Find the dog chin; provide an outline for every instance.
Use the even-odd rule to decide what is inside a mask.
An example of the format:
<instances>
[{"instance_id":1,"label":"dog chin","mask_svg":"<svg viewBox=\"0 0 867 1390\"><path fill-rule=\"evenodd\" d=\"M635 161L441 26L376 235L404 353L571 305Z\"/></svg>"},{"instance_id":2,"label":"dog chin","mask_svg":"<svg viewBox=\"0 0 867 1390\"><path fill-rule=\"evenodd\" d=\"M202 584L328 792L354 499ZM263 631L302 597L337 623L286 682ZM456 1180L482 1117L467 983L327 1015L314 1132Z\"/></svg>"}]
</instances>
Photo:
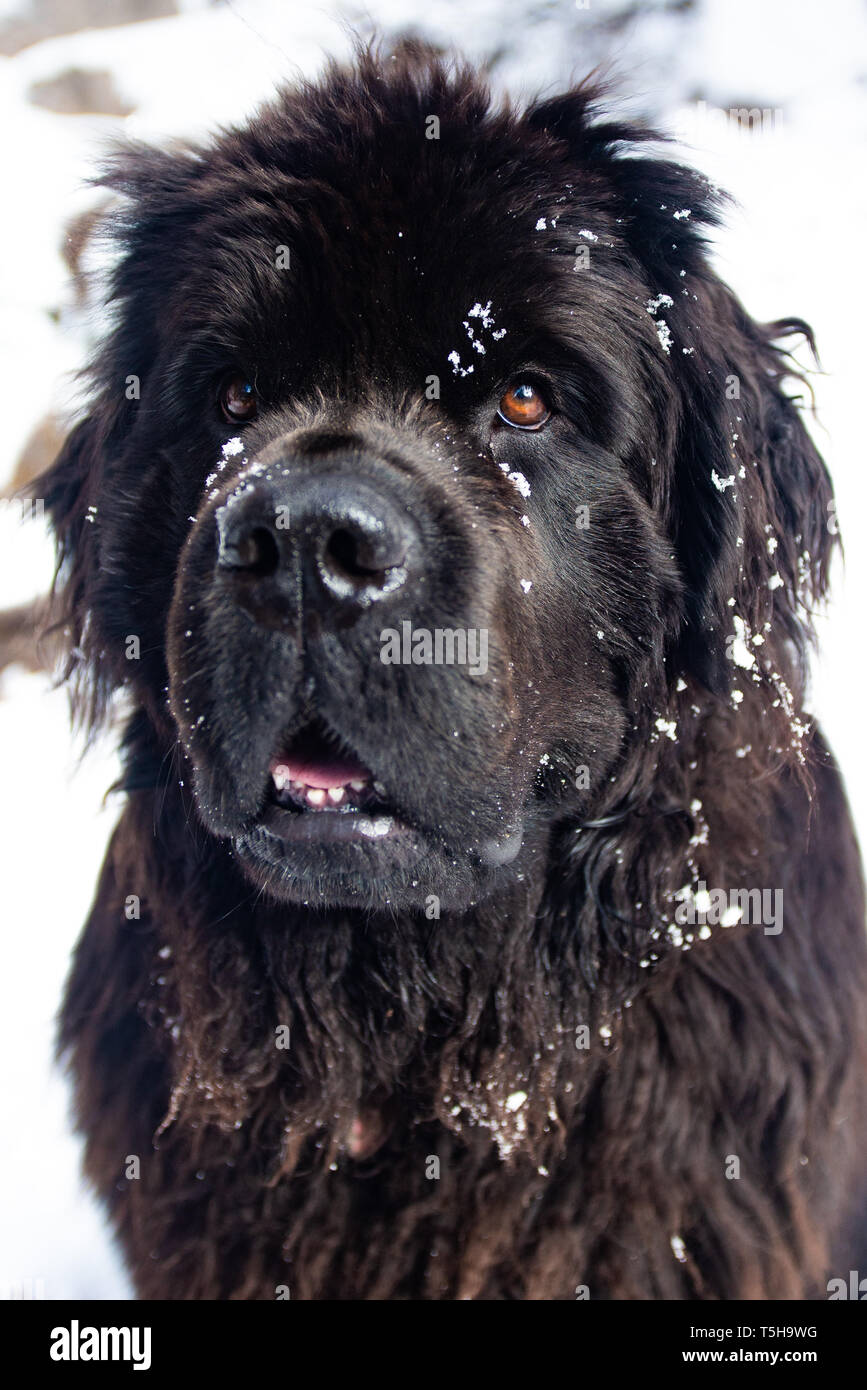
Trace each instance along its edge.
<instances>
[{"instance_id":1,"label":"dog chin","mask_svg":"<svg viewBox=\"0 0 867 1390\"><path fill-rule=\"evenodd\" d=\"M510 828L481 842L456 848L386 812L336 811L310 816L269 806L253 826L231 838L236 857L246 876L275 901L324 907L358 907L368 911L411 911L435 921L443 911L462 912L500 891L521 876L532 853L522 819L516 819Z\"/></svg>"},{"instance_id":2,"label":"dog chin","mask_svg":"<svg viewBox=\"0 0 867 1390\"><path fill-rule=\"evenodd\" d=\"M233 840L235 853L244 873L275 901L324 908L359 908L366 911L409 911L435 921L443 911L463 912L492 891L499 874L473 853L457 854L390 816L342 816L333 828L303 824L279 836L273 827L261 824Z\"/></svg>"}]
</instances>

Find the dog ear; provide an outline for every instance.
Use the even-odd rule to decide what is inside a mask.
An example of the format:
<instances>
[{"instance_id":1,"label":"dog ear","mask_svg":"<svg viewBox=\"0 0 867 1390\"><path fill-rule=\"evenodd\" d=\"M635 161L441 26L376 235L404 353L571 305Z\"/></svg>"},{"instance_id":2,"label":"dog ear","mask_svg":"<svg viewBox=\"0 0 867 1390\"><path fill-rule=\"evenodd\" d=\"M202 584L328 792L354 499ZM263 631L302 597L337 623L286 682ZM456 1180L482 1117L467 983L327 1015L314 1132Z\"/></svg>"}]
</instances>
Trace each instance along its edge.
<instances>
[{"instance_id":1,"label":"dog ear","mask_svg":"<svg viewBox=\"0 0 867 1390\"><path fill-rule=\"evenodd\" d=\"M89 414L71 429L55 462L29 487L30 496L41 501L57 540L57 565L48 616L50 634L61 637L67 649L63 677L69 681L76 715L93 731L106 714L112 692L128 677L113 642L105 637L116 603L105 575L111 558L100 554L102 530L100 519L111 489L110 460L117 457L134 426L142 379L156 353L160 298L165 286L165 244L181 241L193 215L186 196L199 164L191 147L169 153L130 142L114 146L94 184L121 196L104 205L89 237L114 247L113 265L105 276L103 300L113 310L106 334L85 374L93 386Z\"/></svg>"},{"instance_id":2,"label":"dog ear","mask_svg":"<svg viewBox=\"0 0 867 1390\"><path fill-rule=\"evenodd\" d=\"M685 626L679 655L681 664L714 693L728 696L735 670L731 652L741 630L774 652L779 667L799 675L812 629L812 608L826 590L829 563L836 537L832 489L827 470L807 430L798 400L787 393L786 382L804 381L778 342L800 332L816 353L810 327L796 318L765 325L756 323L710 266L705 232L720 222L724 196L696 171L665 160L620 157L611 159L609 169L621 204L626 237L643 271L650 294L646 306L665 359L676 403L676 419L669 430L673 472L667 492L667 519L687 585Z\"/></svg>"},{"instance_id":3,"label":"dog ear","mask_svg":"<svg viewBox=\"0 0 867 1390\"><path fill-rule=\"evenodd\" d=\"M764 646L780 670L799 677L812 629L812 609L824 593L837 530L830 479L786 382L802 380L778 341L801 332L814 350L811 329L797 318L760 326L712 270L707 249L707 234L720 223L727 198L702 175L669 159L636 154L634 146L663 138L649 127L595 119L604 90L585 86L531 108L527 123L562 142L567 157L592 173L594 184L607 186L619 230L647 289L646 377L652 382L669 469L659 468L651 488L678 555L686 586L684 626L670 669L687 671L713 692L727 697L736 668L732 646L746 660L738 641L741 631Z\"/></svg>"},{"instance_id":4,"label":"dog ear","mask_svg":"<svg viewBox=\"0 0 867 1390\"><path fill-rule=\"evenodd\" d=\"M100 569L97 518L102 485L105 424L102 412L97 408L71 430L52 466L32 483L28 492L42 504L56 536L57 564L48 612L49 632L62 637L66 652L63 677L71 682L75 712L87 726L94 729L105 713L115 682L107 669L105 655L97 635L93 617Z\"/></svg>"},{"instance_id":5,"label":"dog ear","mask_svg":"<svg viewBox=\"0 0 867 1390\"><path fill-rule=\"evenodd\" d=\"M799 402L786 390L786 380L802 380L778 342L798 332L813 346L811 328L797 319L762 326L751 319L728 288L711 277L700 282L685 315L693 346L680 388L682 411L676 459L681 481L672 493L677 510L672 523L690 592L683 654L687 664L714 692L729 694L733 672L731 641L738 618L746 635L766 646L778 668L801 681L816 603L825 595L831 556L837 536L831 479L805 425ZM678 314L672 313L672 331L676 342Z\"/></svg>"}]
</instances>

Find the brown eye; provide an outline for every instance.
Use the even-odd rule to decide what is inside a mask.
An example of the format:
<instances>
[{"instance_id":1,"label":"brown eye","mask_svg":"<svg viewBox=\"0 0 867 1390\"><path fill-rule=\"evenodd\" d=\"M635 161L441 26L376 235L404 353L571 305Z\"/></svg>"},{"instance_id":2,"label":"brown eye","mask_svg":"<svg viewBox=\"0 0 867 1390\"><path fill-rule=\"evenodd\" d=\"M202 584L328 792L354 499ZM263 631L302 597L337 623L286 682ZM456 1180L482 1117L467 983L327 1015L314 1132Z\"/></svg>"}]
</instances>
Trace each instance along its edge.
<instances>
[{"instance_id":1,"label":"brown eye","mask_svg":"<svg viewBox=\"0 0 867 1390\"><path fill-rule=\"evenodd\" d=\"M500 400L498 414L503 421L514 427L532 430L541 428L550 417L550 411L546 401L537 388L527 381L521 381L510 387Z\"/></svg>"},{"instance_id":2,"label":"brown eye","mask_svg":"<svg viewBox=\"0 0 867 1390\"><path fill-rule=\"evenodd\" d=\"M233 421L248 421L255 417L258 403L253 385L243 373L235 373L225 377L220 388L219 399L221 410L227 419Z\"/></svg>"}]
</instances>

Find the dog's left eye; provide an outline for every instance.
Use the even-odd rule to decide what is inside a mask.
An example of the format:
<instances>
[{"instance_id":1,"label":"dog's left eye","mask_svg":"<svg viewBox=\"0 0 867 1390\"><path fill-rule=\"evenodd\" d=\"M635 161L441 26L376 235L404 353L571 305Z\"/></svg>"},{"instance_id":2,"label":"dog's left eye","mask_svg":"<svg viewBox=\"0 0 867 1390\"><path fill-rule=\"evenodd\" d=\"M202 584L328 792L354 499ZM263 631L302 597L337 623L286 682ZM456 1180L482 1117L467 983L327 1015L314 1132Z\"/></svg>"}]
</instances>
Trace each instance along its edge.
<instances>
[{"instance_id":1,"label":"dog's left eye","mask_svg":"<svg viewBox=\"0 0 867 1390\"><path fill-rule=\"evenodd\" d=\"M221 384L219 395L220 407L225 417L231 421L249 421L255 416L258 404L255 389L243 373L233 373L226 377Z\"/></svg>"},{"instance_id":2,"label":"dog's left eye","mask_svg":"<svg viewBox=\"0 0 867 1390\"><path fill-rule=\"evenodd\" d=\"M534 430L540 429L550 418L550 410L546 400L538 389L529 381L520 381L511 386L501 398L498 409L498 416L510 426L521 429Z\"/></svg>"}]
</instances>

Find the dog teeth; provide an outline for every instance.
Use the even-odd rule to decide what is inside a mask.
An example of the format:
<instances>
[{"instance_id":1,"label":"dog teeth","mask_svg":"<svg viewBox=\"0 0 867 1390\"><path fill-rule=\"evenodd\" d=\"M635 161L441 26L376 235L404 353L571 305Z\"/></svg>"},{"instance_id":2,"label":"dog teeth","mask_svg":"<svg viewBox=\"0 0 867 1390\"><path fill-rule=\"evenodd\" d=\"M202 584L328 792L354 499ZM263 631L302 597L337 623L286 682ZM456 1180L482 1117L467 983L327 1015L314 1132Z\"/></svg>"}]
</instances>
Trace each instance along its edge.
<instances>
[{"instance_id":1,"label":"dog teeth","mask_svg":"<svg viewBox=\"0 0 867 1390\"><path fill-rule=\"evenodd\" d=\"M290 791L297 799L314 809L319 809L326 806L338 807L347 803L349 810L354 808L352 793L358 794L371 788L370 778L353 779L344 784L328 788L315 787L290 777L288 768L283 765L278 765L272 769L272 778L274 787L278 793ZM378 795L384 795L384 790L379 783L372 783Z\"/></svg>"}]
</instances>

